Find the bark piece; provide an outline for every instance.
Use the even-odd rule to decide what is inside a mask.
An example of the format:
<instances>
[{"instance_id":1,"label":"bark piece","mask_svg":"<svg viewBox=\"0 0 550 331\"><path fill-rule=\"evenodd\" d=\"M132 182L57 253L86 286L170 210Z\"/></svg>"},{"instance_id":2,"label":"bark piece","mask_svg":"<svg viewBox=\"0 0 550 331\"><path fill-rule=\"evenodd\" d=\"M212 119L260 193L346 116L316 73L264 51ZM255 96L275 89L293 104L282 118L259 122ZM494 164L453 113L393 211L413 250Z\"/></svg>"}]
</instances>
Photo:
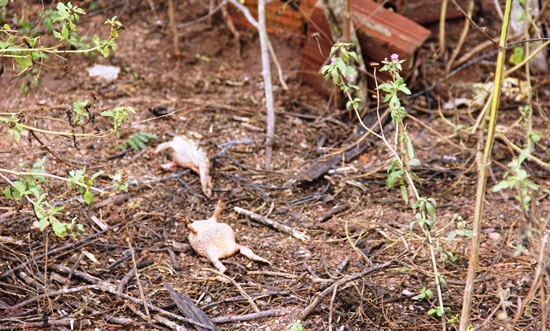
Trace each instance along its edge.
<instances>
[{"instance_id":1,"label":"bark piece","mask_svg":"<svg viewBox=\"0 0 550 331\"><path fill-rule=\"evenodd\" d=\"M202 324L212 327L209 329L197 326L197 330L201 331L205 330L209 330L220 331L220 330L201 309L196 306L189 296L184 293L177 293L170 284L166 284L165 286L170 296L175 303L179 310L183 313L185 317L196 321Z\"/></svg>"},{"instance_id":2,"label":"bark piece","mask_svg":"<svg viewBox=\"0 0 550 331\"><path fill-rule=\"evenodd\" d=\"M363 141L351 149L345 152L343 158L341 154L325 159L321 159L316 161L307 169L296 177L295 183L300 184L306 182L311 182L322 176L337 164L344 159L347 163L362 153L366 148L370 146L370 140L364 139ZM375 111L366 115L363 119L363 123L372 130L378 133L380 132L377 113ZM354 134L350 137L350 141L354 142L367 132L361 125L359 125ZM382 125L388 122L390 116L388 111L385 109L379 111Z\"/></svg>"}]
</instances>

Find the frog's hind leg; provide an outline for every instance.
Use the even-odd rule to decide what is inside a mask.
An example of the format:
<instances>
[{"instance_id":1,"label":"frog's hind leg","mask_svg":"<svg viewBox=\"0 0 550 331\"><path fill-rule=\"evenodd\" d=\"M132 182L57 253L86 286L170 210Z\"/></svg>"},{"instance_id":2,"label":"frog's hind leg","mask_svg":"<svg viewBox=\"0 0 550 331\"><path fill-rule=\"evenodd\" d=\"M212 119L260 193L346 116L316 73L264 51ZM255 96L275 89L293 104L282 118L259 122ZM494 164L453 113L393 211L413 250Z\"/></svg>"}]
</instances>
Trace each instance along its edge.
<instances>
[{"instance_id":1,"label":"frog's hind leg","mask_svg":"<svg viewBox=\"0 0 550 331\"><path fill-rule=\"evenodd\" d=\"M271 265L271 263L267 260L257 255L249 248L245 246L239 245L239 247L240 253L249 258L253 260L266 263Z\"/></svg>"},{"instance_id":2,"label":"frog's hind leg","mask_svg":"<svg viewBox=\"0 0 550 331\"><path fill-rule=\"evenodd\" d=\"M210 260L215 267L221 272L219 273L226 273L224 272L228 269L217 259L212 258Z\"/></svg>"}]
</instances>

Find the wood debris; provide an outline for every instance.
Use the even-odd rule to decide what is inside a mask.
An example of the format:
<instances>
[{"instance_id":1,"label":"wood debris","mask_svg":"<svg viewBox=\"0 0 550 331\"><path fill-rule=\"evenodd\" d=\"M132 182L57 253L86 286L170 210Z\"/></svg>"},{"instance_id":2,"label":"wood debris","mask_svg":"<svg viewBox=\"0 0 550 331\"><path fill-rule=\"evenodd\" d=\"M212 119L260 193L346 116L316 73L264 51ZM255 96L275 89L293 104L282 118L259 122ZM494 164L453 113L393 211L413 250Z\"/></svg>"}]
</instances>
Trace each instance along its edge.
<instances>
[{"instance_id":1,"label":"wood debris","mask_svg":"<svg viewBox=\"0 0 550 331\"><path fill-rule=\"evenodd\" d=\"M200 148L196 142L182 135L181 136L177 136L171 141L160 144L155 150L154 153L158 153L163 150L170 149L171 153L172 161L163 165L162 168L167 170L173 167L178 166L185 168L189 168L200 175L201 184L204 193L208 198L212 198L212 179L210 175L210 161L206 153Z\"/></svg>"}]
</instances>

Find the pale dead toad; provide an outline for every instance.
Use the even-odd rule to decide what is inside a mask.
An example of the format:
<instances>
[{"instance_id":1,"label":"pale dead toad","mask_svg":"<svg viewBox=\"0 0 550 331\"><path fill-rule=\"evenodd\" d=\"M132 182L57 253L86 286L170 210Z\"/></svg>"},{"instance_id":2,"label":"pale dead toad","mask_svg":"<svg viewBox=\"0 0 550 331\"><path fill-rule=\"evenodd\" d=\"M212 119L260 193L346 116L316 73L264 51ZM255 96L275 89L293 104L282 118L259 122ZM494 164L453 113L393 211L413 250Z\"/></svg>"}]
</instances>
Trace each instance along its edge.
<instances>
[{"instance_id":1,"label":"pale dead toad","mask_svg":"<svg viewBox=\"0 0 550 331\"><path fill-rule=\"evenodd\" d=\"M153 153L158 153L163 150L170 149L172 161L163 165L162 168L167 169L177 166L185 168L189 168L200 175L201 183L204 194L210 199L212 196L212 179L209 174L210 170L210 162L208 157L204 151L200 148L196 142L182 135L183 136L175 136L172 141L159 144Z\"/></svg>"},{"instance_id":2,"label":"pale dead toad","mask_svg":"<svg viewBox=\"0 0 550 331\"><path fill-rule=\"evenodd\" d=\"M233 229L227 224L217 222L217 219L223 208L223 203L219 202L212 217L206 220L196 221L188 225L190 233L188 238L191 246L198 254L205 257L214 264L214 265L221 273L225 273L226 267L218 260L234 255L238 250L242 254L253 260L270 264L269 261L253 253L251 249L235 242L235 235Z\"/></svg>"}]
</instances>

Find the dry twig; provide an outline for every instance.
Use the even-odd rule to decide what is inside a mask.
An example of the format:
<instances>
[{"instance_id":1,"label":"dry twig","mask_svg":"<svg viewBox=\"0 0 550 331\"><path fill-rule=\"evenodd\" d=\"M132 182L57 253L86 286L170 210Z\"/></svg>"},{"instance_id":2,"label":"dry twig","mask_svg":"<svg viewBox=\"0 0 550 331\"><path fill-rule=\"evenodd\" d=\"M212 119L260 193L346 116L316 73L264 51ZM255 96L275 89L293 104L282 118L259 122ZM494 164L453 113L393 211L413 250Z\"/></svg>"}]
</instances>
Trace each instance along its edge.
<instances>
[{"instance_id":1,"label":"dry twig","mask_svg":"<svg viewBox=\"0 0 550 331\"><path fill-rule=\"evenodd\" d=\"M304 241L311 239L309 236L301 232L297 231L290 227L250 211L244 209L239 207L235 207L234 209L238 214L242 214L247 216L265 225L270 226L280 231L291 235L297 239Z\"/></svg>"},{"instance_id":2,"label":"dry twig","mask_svg":"<svg viewBox=\"0 0 550 331\"><path fill-rule=\"evenodd\" d=\"M224 274L216 270L212 269L206 268L206 270L210 271L224 278L233 284L239 291L247 300L255 311L257 312L255 313L260 313L260 310L252 299L242 288L236 281Z\"/></svg>"}]
</instances>

